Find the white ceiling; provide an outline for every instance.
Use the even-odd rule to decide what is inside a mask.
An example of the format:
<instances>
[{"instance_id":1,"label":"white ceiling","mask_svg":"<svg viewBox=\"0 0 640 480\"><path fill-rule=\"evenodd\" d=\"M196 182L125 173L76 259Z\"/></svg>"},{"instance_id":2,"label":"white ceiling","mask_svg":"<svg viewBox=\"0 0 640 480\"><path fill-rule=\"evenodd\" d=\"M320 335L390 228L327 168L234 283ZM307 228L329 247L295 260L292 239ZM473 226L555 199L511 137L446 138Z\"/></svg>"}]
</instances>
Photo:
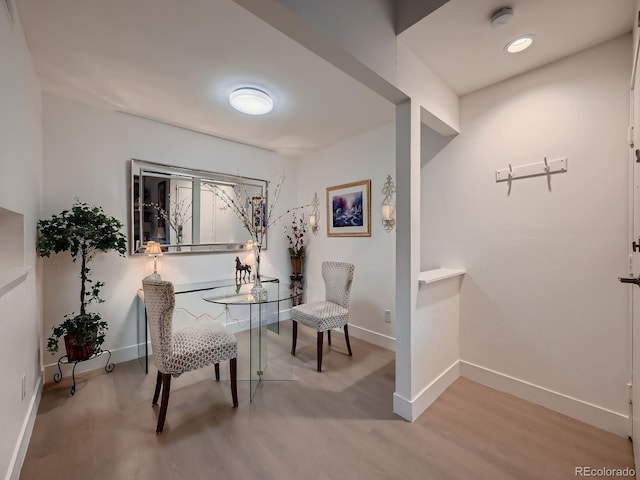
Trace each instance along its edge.
<instances>
[{"instance_id":1,"label":"white ceiling","mask_svg":"<svg viewBox=\"0 0 640 480\"><path fill-rule=\"evenodd\" d=\"M18 8L29 46L44 91L96 105L139 115L291 155L308 152L393 121L394 109L393 105L271 27L230 0L63 0L18 0ZM274 98L275 109L262 117L249 116L235 111L228 105L228 94L240 85L256 86L270 92Z\"/></svg>"},{"instance_id":2,"label":"white ceiling","mask_svg":"<svg viewBox=\"0 0 640 480\"><path fill-rule=\"evenodd\" d=\"M44 91L103 107L118 110L296 156L324 147L394 120L394 106L230 0L17 0L18 10L41 83ZM458 94L465 94L628 32L635 17L634 0L451 0L401 34L399 38L440 75ZM275 109L263 117L253 117L236 112L228 105L228 94L242 84L266 89L274 97ZM535 45L519 55L507 54L502 48L510 40L523 33L535 34ZM510 23L493 31L488 24L491 13L504 6L512 6L516 15Z\"/></svg>"},{"instance_id":3,"label":"white ceiling","mask_svg":"<svg viewBox=\"0 0 640 480\"><path fill-rule=\"evenodd\" d=\"M463 95L616 37L630 31L635 17L635 0L451 0L402 33L399 38L459 94ZM503 47L510 41L523 34L532 34L536 37L533 46L519 54L508 54ZM498 9L505 6L513 7L514 17L507 25L491 30L490 17Z\"/></svg>"}]
</instances>

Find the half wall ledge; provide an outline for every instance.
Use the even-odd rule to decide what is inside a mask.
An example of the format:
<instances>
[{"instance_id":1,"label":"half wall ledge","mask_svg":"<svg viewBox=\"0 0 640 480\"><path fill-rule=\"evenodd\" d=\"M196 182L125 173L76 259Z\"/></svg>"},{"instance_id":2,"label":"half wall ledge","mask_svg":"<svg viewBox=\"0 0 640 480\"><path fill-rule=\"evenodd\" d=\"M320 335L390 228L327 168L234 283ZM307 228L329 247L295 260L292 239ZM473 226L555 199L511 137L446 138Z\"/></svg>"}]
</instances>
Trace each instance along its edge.
<instances>
[{"instance_id":1,"label":"half wall ledge","mask_svg":"<svg viewBox=\"0 0 640 480\"><path fill-rule=\"evenodd\" d=\"M450 278L464 275L467 271L465 269L441 268L430 270L421 272L418 277L419 284L429 284L433 283Z\"/></svg>"}]
</instances>

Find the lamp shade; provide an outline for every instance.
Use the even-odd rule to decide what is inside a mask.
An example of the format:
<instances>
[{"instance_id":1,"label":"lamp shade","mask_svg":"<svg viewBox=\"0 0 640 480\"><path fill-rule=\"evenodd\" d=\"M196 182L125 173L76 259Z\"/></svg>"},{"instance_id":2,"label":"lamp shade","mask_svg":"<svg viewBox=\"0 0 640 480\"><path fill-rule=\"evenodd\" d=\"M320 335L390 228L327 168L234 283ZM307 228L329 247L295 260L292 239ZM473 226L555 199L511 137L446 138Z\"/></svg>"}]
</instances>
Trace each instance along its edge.
<instances>
[{"instance_id":1,"label":"lamp shade","mask_svg":"<svg viewBox=\"0 0 640 480\"><path fill-rule=\"evenodd\" d=\"M162 250L161 246L158 242L154 242L152 241L147 243L147 245L144 252L150 256L161 256L162 254Z\"/></svg>"}]
</instances>

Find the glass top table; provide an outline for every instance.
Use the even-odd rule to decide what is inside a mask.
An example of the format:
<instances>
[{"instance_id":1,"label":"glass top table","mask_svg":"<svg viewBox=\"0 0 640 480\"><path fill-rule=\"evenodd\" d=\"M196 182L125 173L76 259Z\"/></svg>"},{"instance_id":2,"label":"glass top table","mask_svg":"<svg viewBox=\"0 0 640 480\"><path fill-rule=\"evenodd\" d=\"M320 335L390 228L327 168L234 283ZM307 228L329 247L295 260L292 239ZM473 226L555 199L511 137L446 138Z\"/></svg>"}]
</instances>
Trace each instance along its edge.
<instances>
[{"instance_id":1,"label":"glass top table","mask_svg":"<svg viewBox=\"0 0 640 480\"><path fill-rule=\"evenodd\" d=\"M280 282L261 282L264 290L258 299L250 292L254 284L240 284L215 288L202 293L202 299L208 302L224 305L226 309L230 305L248 305L250 310L250 349L249 354L250 368L249 372L250 386L250 398L253 399L259 384L264 377L267 366L267 347L268 331L270 326L269 317L273 314L268 307L274 306L279 315L279 302L290 300L297 295L287 288L280 288Z\"/></svg>"},{"instance_id":2,"label":"glass top table","mask_svg":"<svg viewBox=\"0 0 640 480\"><path fill-rule=\"evenodd\" d=\"M203 293L202 297L204 301L225 305L241 305L270 303L291 300L293 296L290 289L280 288L279 282L267 282L261 283L266 292L260 299L256 299L251 292L253 284L239 284L232 286L219 287Z\"/></svg>"},{"instance_id":3,"label":"glass top table","mask_svg":"<svg viewBox=\"0 0 640 480\"><path fill-rule=\"evenodd\" d=\"M233 279L226 279L173 285L177 301L185 295L208 303L223 306L228 316L231 308L240 309L248 307L249 311L249 374L251 398L252 399L261 380L279 380L288 379L292 376L276 364L266 373L267 359L267 346L268 330L279 334L279 316L280 302L290 301L297 296L300 292L293 292L286 286L282 286L277 278L262 277L262 285L266 290L266 295L258 302L251 293L252 283L238 283ZM148 333L143 290L139 288L138 293L139 302L138 319L139 354L144 370L148 373ZM246 355L243 349L239 355Z\"/></svg>"}]
</instances>

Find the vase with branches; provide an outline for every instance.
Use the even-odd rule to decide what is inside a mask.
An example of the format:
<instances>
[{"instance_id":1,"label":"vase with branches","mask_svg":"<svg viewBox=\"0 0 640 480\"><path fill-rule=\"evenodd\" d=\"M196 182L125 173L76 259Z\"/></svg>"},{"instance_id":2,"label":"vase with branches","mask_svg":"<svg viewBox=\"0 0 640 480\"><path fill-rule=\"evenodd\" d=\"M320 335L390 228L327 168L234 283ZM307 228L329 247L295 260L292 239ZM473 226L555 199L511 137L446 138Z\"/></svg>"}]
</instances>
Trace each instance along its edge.
<instances>
[{"instance_id":1,"label":"vase with branches","mask_svg":"<svg viewBox=\"0 0 640 480\"><path fill-rule=\"evenodd\" d=\"M263 299L266 291L262 286L260 268L261 251L267 231L286 215L307 205L289 209L279 215L275 215L275 207L278 203L285 177L283 172L276 184L270 204L267 207L267 199L269 192L269 183L265 195L261 194L249 193L245 185L234 184L232 195L218 185L214 184L206 184L205 187L209 189L223 202L224 206L232 211L239 219L249 234L255 259L255 278L252 293L257 300Z\"/></svg>"},{"instance_id":2,"label":"vase with branches","mask_svg":"<svg viewBox=\"0 0 640 480\"><path fill-rule=\"evenodd\" d=\"M290 225L286 225L283 227L284 233L289 245L288 249L291 260L292 268L292 274L298 276L302 275L302 263L305 251L305 235L307 231L308 224L303 214L298 217L295 212L292 215L292 219Z\"/></svg>"},{"instance_id":3,"label":"vase with branches","mask_svg":"<svg viewBox=\"0 0 640 480\"><path fill-rule=\"evenodd\" d=\"M173 200L171 194L169 194L169 211L166 210L155 203L145 203L142 205L152 208L156 213L156 217L159 219L163 219L174 233L178 247L178 249L183 240L183 233L184 225L192 219L192 203L186 198L182 199L181 201Z\"/></svg>"}]
</instances>

